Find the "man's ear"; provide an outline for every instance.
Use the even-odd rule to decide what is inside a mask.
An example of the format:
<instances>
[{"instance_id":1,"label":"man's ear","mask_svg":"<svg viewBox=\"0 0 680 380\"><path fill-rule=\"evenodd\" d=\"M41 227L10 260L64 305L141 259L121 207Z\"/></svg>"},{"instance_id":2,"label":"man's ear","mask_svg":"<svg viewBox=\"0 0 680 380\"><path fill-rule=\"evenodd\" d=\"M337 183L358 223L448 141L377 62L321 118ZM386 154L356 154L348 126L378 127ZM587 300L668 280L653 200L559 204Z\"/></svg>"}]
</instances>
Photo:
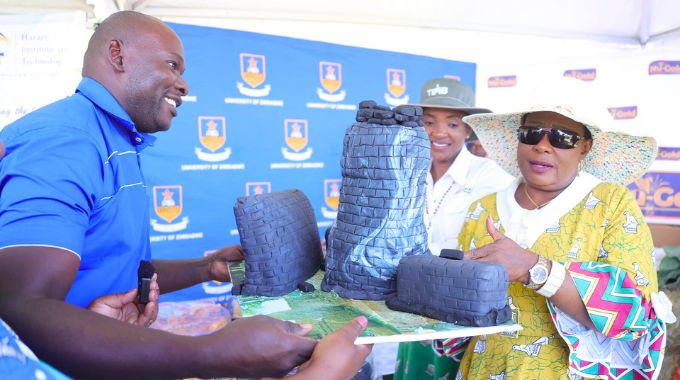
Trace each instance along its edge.
<instances>
[{"instance_id":1,"label":"man's ear","mask_svg":"<svg viewBox=\"0 0 680 380\"><path fill-rule=\"evenodd\" d=\"M118 71L124 71L123 63L122 42L119 40L110 40L108 48L108 58L113 67Z\"/></svg>"}]
</instances>

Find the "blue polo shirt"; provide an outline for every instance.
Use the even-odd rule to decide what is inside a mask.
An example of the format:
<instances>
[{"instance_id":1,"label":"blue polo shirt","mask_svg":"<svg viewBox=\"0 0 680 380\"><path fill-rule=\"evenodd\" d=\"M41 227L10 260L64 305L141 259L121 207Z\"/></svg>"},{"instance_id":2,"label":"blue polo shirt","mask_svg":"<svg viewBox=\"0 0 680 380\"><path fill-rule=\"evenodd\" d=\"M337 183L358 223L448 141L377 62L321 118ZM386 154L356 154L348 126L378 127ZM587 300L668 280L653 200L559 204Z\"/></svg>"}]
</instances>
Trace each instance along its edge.
<instances>
[{"instance_id":1,"label":"blue polo shirt","mask_svg":"<svg viewBox=\"0 0 680 380\"><path fill-rule=\"evenodd\" d=\"M154 137L138 132L129 116L107 89L93 79L84 77L79 85L75 94L30 113L0 131L0 139L6 146L6 156L0 160L0 249L15 246L47 246L63 248L79 257L80 265L76 278L66 300L71 303L85 307L96 297L116 292L128 291L137 285L137 267L141 259L150 259L148 198L140 164L140 155L145 147L153 143Z\"/></svg>"}]
</instances>

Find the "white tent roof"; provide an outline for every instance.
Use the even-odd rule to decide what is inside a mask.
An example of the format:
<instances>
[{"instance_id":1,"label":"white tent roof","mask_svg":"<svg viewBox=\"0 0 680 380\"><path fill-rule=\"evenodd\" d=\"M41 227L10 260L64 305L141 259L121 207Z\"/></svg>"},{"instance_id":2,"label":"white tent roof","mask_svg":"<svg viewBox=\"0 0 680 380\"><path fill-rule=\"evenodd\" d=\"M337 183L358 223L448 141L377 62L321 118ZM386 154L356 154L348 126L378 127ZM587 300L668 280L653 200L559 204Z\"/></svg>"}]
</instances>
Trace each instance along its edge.
<instances>
[{"instance_id":1,"label":"white tent roof","mask_svg":"<svg viewBox=\"0 0 680 380\"><path fill-rule=\"evenodd\" d=\"M561 39L560 48L565 56L606 54L607 47L637 51L653 48L677 47L680 40L680 0L574 0L567 2L555 0L486 0L466 1L422 0L417 2L409 0L347 0L335 2L312 0L260 0L256 1L230 0L0 0L0 13L38 13L78 9L86 11L90 21L95 22L118 10L136 10L170 21L243 30L359 46L434 56L445 58L478 61L481 55L517 62L561 59L560 55L540 58L545 46L554 45L554 39Z\"/></svg>"},{"instance_id":2,"label":"white tent roof","mask_svg":"<svg viewBox=\"0 0 680 380\"><path fill-rule=\"evenodd\" d=\"M522 0L508 1L488 0L464 1L422 0L418 2L410 0L347 0L340 2L320 2L316 0L298 0L281 2L277 0L239 1L212 1L208 0L186 2L175 0L131 0L118 2L134 9L163 18L186 18L239 20L244 19L288 21L340 23L399 26L524 34L557 37L582 38L631 44L644 44L675 31L680 31L680 3L676 0L573 0L566 3L558 0Z\"/></svg>"}]
</instances>

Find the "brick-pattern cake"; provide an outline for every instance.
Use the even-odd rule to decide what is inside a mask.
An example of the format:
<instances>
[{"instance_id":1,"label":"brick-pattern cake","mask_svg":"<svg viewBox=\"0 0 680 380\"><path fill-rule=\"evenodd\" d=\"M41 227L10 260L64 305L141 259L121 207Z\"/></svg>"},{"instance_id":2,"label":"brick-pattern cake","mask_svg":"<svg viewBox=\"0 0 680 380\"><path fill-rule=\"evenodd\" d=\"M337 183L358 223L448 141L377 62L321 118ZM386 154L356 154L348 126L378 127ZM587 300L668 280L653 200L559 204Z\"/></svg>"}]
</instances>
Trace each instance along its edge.
<instances>
[{"instance_id":1,"label":"brick-pattern cake","mask_svg":"<svg viewBox=\"0 0 680 380\"><path fill-rule=\"evenodd\" d=\"M299 190L294 189L238 198L234 208L235 217L245 258L245 279L243 284L234 287L233 294L268 296L278 296L290 293L319 270L323 259L322 249L316 221L312 207L306 196Z\"/></svg>"},{"instance_id":2,"label":"brick-pattern cake","mask_svg":"<svg viewBox=\"0 0 680 380\"><path fill-rule=\"evenodd\" d=\"M325 275L321 286L324 291L333 291L346 298L381 300L396 290L396 271L399 260L407 256L429 254L426 230L422 219L424 203L425 181L430 165L430 143L423 126L422 109L418 107L400 107L394 110L371 101L360 102L355 124L347 129L344 137L341 164L343 176L337 220L330 232Z\"/></svg>"},{"instance_id":3,"label":"brick-pattern cake","mask_svg":"<svg viewBox=\"0 0 680 380\"><path fill-rule=\"evenodd\" d=\"M431 255L405 257L398 266L397 283L397 293L389 296L385 303L391 309L419 314L459 325L470 326L490 326L505 322L511 318L510 308L506 304L509 282L507 272L501 265L471 260L453 260Z\"/></svg>"}]
</instances>

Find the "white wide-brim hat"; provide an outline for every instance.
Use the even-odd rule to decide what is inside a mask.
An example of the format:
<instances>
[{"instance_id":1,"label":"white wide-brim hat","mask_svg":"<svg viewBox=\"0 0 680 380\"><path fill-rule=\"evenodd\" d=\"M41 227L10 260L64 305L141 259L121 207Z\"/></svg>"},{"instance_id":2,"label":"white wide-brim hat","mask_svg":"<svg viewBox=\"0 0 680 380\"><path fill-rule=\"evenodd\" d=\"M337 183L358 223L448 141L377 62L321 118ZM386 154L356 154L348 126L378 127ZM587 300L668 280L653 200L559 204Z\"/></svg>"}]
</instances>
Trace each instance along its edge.
<instances>
[{"instance_id":1,"label":"white wide-brim hat","mask_svg":"<svg viewBox=\"0 0 680 380\"><path fill-rule=\"evenodd\" d=\"M629 135L621 132L602 130L612 124L614 120L604 107L595 108L589 101L582 99L587 95L575 93L571 99L580 99L585 101L566 102L561 100L560 103L550 102L550 97L543 98L547 103L532 106L522 112L479 114L466 116L462 119L474 130L490 158L494 160L505 170L514 176L521 175L517 161L518 135L517 131L521 124L523 117L528 113L547 111L559 114L582 124L590 131L593 141L592 148L583 160L582 169L603 181L628 185L640 177L649 169L657 154L657 143L653 137ZM566 93L563 88L552 88L553 93Z\"/></svg>"}]
</instances>

